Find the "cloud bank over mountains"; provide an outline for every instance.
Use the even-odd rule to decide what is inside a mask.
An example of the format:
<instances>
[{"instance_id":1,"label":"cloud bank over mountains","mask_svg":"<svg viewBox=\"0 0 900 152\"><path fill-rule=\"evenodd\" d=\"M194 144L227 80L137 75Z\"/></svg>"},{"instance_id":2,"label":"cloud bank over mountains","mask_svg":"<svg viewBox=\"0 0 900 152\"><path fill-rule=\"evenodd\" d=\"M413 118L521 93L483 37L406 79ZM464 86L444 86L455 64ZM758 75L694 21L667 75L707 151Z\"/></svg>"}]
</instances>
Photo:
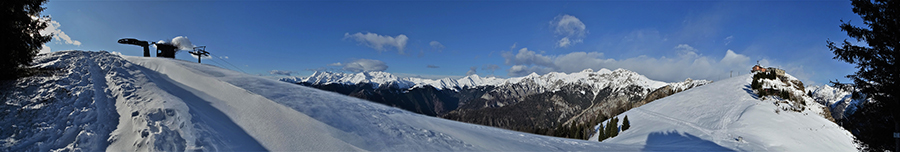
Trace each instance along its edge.
<instances>
[{"instance_id":1,"label":"cloud bank over mountains","mask_svg":"<svg viewBox=\"0 0 900 152\"><path fill-rule=\"evenodd\" d=\"M341 63L339 62L330 64L327 66L335 66L342 67L342 71L343 70L354 72L376 71L383 71L387 69L388 67L386 63L382 61L378 60L368 59L356 59L356 60L346 63Z\"/></svg>"},{"instance_id":2,"label":"cloud bank over mountains","mask_svg":"<svg viewBox=\"0 0 900 152\"><path fill-rule=\"evenodd\" d=\"M272 70L268 72L273 75L280 75L289 76L293 73L296 73L292 71L275 70Z\"/></svg>"},{"instance_id":3,"label":"cloud bank over mountains","mask_svg":"<svg viewBox=\"0 0 900 152\"><path fill-rule=\"evenodd\" d=\"M364 34L359 32L353 34L345 33L344 39L351 39L356 41L363 45L365 45L378 51L381 52L387 51L387 47L393 47L397 49L399 54L405 54L404 49L409 39L406 35L401 34L393 37L385 35L381 35L374 33L367 32Z\"/></svg>"},{"instance_id":4,"label":"cloud bank over mountains","mask_svg":"<svg viewBox=\"0 0 900 152\"><path fill-rule=\"evenodd\" d=\"M709 56L705 56L697 53L699 51L686 44L681 44L672 49L678 52L678 55L673 57L662 57L656 58L644 56L617 60L605 57L603 53L599 52L572 52L567 54L555 55L547 55L523 48L516 52L511 51L501 53L505 61L504 63L511 66L507 71L509 76L515 77L527 75L531 73L543 74L551 72L563 72L568 73L577 72L587 68L598 69L602 68L613 69L622 68L637 72L650 78L668 82L681 81L686 78L716 80L728 77L732 70L737 74L739 72L746 73L748 68L754 64L750 60L750 58L742 54L738 54L731 50L727 50L724 57L717 59Z\"/></svg>"}]
</instances>

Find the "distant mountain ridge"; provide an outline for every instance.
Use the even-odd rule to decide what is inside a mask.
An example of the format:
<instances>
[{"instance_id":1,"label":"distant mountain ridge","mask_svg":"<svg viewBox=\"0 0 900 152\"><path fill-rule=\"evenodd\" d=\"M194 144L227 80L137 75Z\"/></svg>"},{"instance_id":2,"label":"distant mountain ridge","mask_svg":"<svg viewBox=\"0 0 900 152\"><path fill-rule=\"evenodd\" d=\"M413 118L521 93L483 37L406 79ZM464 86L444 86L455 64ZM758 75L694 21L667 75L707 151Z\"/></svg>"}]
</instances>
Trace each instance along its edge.
<instances>
[{"instance_id":1,"label":"distant mountain ridge","mask_svg":"<svg viewBox=\"0 0 900 152\"><path fill-rule=\"evenodd\" d=\"M684 90L710 83L712 81L686 79L685 81L669 83L653 80L635 72L624 69L611 70L607 69L594 70L586 69L580 72L570 73L551 72L543 75L533 73L524 77L501 78L472 75L457 79L446 78L438 79L404 78L385 72L339 73L331 72L317 72L307 77L296 77L282 78L281 81L290 82L372 101L422 114L460 121L534 133L547 134L544 130L553 130L562 126L576 124L583 125L609 118L627 110Z\"/></svg>"},{"instance_id":2,"label":"distant mountain ridge","mask_svg":"<svg viewBox=\"0 0 900 152\"><path fill-rule=\"evenodd\" d=\"M539 75L535 73L521 77L504 78L490 77L481 77L476 74L457 79L446 78L440 79L428 79L408 77L398 77L386 72L376 71L371 71L356 73L348 73L326 72L318 71L307 77L289 77L279 79L282 81L296 83L309 83L315 85L342 84L347 85L355 85L363 83L368 83L373 85L373 87L393 87L401 89L412 89L427 86L431 86L437 89L443 89L456 90L467 87L473 88L480 86L495 86L522 83L527 83L524 81L531 81L543 88L554 89L558 88L565 84L580 82L581 83L590 84L596 88L602 88L606 86L622 86L617 84L627 83L652 88L658 88L667 85L667 83L649 79L642 75L625 69L617 69L613 71L604 68L598 71L590 69L586 69L580 72L568 74L565 73L553 72L543 75Z\"/></svg>"},{"instance_id":3,"label":"distant mountain ridge","mask_svg":"<svg viewBox=\"0 0 900 152\"><path fill-rule=\"evenodd\" d=\"M833 118L839 121L844 118L853 114L863 102L867 102L871 99L866 99L866 94L858 94L856 98L853 93L859 93L858 89L848 83L843 85L831 86L827 85L817 86L810 86L805 88L805 91L810 94L814 101L827 106L830 110Z\"/></svg>"}]
</instances>

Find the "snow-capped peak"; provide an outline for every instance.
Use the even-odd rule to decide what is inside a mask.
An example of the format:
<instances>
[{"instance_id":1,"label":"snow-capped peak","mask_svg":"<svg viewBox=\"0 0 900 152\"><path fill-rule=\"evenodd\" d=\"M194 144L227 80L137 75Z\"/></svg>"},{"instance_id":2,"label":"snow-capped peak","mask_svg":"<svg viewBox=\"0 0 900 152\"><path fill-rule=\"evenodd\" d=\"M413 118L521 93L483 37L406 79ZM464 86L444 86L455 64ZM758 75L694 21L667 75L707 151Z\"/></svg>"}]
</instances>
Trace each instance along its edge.
<instances>
[{"instance_id":1,"label":"snow-capped peak","mask_svg":"<svg viewBox=\"0 0 900 152\"><path fill-rule=\"evenodd\" d=\"M544 89L553 90L574 83L592 86L595 92L607 87L626 87L632 85L640 86L645 88L656 89L670 84L664 82L652 80L635 72L620 68L613 71L604 68L597 71L590 69L586 69L579 72L571 73L552 72L542 75L535 73L520 77L505 78L489 77L481 77L477 75L471 75L458 79L445 78L441 79L429 79L406 77L398 77L386 72L376 71L363 72L354 74L329 72L316 72L308 77L296 77L282 78L281 81L296 83L308 83L318 85L337 84L354 85L364 83L371 83L374 87L389 86L395 86L401 89L409 89L427 86L431 86L437 89L443 89L456 90L460 88L484 86L497 86L507 84L514 84L533 83Z\"/></svg>"}]
</instances>

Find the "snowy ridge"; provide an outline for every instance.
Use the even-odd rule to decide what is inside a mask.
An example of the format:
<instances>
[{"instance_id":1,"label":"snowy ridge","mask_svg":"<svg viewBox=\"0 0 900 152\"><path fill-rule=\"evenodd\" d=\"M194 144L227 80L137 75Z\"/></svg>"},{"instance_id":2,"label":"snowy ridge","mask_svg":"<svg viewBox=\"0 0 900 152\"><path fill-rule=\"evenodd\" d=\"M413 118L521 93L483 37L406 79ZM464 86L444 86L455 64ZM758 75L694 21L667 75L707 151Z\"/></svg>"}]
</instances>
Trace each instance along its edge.
<instances>
[{"instance_id":1,"label":"snowy ridge","mask_svg":"<svg viewBox=\"0 0 900 152\"><path fill-rule=\"evenodd\" d=\"M628 115L631 128L625 131L620 132L618 136L607 139L603 143L633 144L646 145L644 150L685 151L842 151L856 151L856 146L853 141L853 135L836 124L817 114L816 108L811 106L800 112L788 111L777 111L784 107L774 104L783 99L772 98L764 99L758 97L751 91L750 86L752 75L748 74L719 81L688 90L647 104L627 111L617 116L619 120ZM795 87L784 83L771 85L768 87L787 88ZM654 147L657 144L686 145L673 147ZM595 133L589 140L597 141L599 136ZM788 79L796 79L788 75ZM696 145L708 145L701 147Z\"/></svg>"},{"instance_id":2,"label":"snowy ridge","mask_svg":"<svg viewBox=\"0 0 900 152\"><path fill-rule=\"evenodd\" d=\"M683 91L688 89L691 88L707 84L712 83L712 81L706 80L694 80L689 78L684 81L680 82L677 82L669 83L669 86L671 86L673 90L677 90L677 92Z\"/></svg>"},{"instance_id":3,"label":"snowy ridge","mask_svg":"<svg viewBox=\"0 0 900 152\"><path fill-rule=\"evenodd\" d=\"M637 151L641 146L600 143L535 135L490 127L469 124L422 115L334 93L206 65L176 59L119 56L104 52L62 51L37 57L37 66L60 69L47 75L24 78L11 83L18 88L3 96L6 101L0 105L0 112L8 114L0 120L0 151L529 151L592 150Z\"/></svg>"},{"instance_id":4,"label":"snowy ridge","mask_svg":"<svg viewBox=\"0 0 900 152\"><path fill-rule=\"evenodd\" d=\"M668 85L692 85L685 82L666 83L649 79L635 72L623 69L617 69L613 71L604 68L598 71L590 69L586 69L580 72L567 74L565 73L553 72L543 75L539 75L535 73L526 76L509 78L486 77L481 77L477 75L471 75L456 80L448 78L433 80L434 79L411 78L401 78L385 72L375 71L357 73L353 74L329 72L317 72L307 77L294 77L282 78L281 81L296 83L308 83L316 85L338 84L353 85L364 83L369 83L375 86L386 86L397 87L401 89L410 89L419 87L430 86L439 89L457 90L459 88L485 86L496 86L512 84L536 84L542 90L554 90L570 84L582 84L592 86L595 93L600 89L608 87L626 87L630 85L636 85L645 88L655 89ZM707 80L703 80L692 83L699 84Z\"/></svg>"},{"instance_id":5,"label":"snowy ridge","mask_svg":"<svg viewBox=\"0 0 900 152\"><path fill-rule=\"evenodd\" d=\"M852 92L851 92L853 88L844 89L842 88L838 88L830 86L825 85L823 86L811 86L806 88L806 91L813 93L815 97L822 98L827 103L825 104L831 105L840 102L844 102L852 99Z\"/></svg>"}]
</instances>

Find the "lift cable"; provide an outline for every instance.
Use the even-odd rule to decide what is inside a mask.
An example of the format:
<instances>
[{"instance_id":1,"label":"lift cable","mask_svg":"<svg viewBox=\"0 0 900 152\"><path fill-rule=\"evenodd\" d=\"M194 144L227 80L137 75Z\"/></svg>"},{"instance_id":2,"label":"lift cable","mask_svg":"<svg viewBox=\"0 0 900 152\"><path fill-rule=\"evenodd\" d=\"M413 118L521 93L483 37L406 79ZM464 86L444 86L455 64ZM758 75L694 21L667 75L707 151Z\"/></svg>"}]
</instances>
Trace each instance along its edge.
<instances>
[{"instance_id":1,"label":"lift cable","mask_svg":"<svg viewBox=\"0 0 900 152\"><path fill-rule=\"evenodd\" d=\"M235 66L229 62L223 59L218 58L212 55L212 53L208 54L215 59L218 59L239 70L243 72L244 73L248 73L246 72L245 71L241 69L236 66Z\"/></svg>"}]
</instances>

